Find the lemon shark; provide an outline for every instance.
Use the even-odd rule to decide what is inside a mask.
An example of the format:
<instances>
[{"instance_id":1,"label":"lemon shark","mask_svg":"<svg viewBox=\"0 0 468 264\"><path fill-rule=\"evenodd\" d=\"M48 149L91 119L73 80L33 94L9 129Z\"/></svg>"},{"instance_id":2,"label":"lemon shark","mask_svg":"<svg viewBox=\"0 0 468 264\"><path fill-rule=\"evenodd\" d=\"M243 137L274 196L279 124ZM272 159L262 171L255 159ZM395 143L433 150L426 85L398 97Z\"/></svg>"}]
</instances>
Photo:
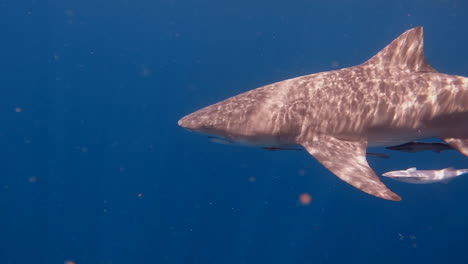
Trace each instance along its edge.
<instances>
[{"instance_id":1,"label":"lemon shark","mask_svg":"<svg viewBox=\"0 0 468 264\"><path fill-rule=\"evenodd\" d=\"M188 130L207 134L219 141L271 148L281 148L291 146L301 146L320 163L339 178L365 193L388 200L398 201L402 199L382 183L366 161L366 150L368 146L391 146L423 138L438 137L463 154L468 156L468 78L440 73L433 69L426 61L423 51L423 36L422 27L415 27L403 33L370 59L357 66L307 75L278 82L254 89L201 109L184 117L178 121L179 125Z\"/></svg>"}]
</instances>

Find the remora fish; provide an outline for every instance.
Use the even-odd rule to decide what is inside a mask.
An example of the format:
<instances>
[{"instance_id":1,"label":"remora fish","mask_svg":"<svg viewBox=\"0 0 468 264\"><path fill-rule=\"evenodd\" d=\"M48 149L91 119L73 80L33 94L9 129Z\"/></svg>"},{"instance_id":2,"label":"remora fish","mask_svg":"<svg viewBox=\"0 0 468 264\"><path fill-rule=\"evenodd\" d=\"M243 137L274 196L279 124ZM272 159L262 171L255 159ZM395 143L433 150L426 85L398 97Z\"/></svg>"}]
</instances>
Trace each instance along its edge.
<instances>
[{"instance_id":1,"label":"remora fish","mask_svg":"<svg viewBox=\"0 0 468 264\"><path fill-rule=\"evenodd\" d=\"M440 73L433 69L427 62L423 53L422 27L416 27L405 32L367 61L357 66L302 76L264 86L227 99L199 110L180 119L178 124L186 129L226 139L227 141L264 147L278 147L296 145L301 145L317 160L339 178L366 193L388 200L399 201L400 197L385 186L370 167L366 159L366 149L368 145L392 146L423 138L436 137L441 138L453 148L468 156L468 78Z\"/></svg>"},{"instance_id":2,"label":"remora fish","mask_svg":"<svg viewBox=\"0 0 468 264\"><path fill-rule=\"evenodd\" d=\"M271 151L276 151L289 150L300 151L303 149L299 148L293 148L285 146L280 147L274 146L266 146L261 148ZM235 142L228 141L222 138L215 137L211 136L208 136L208 139L213 142L215 143L224 144L235 144ZM366 155L371 156L382 158L389 158L389 155L381 153L373 153L367 152Z\"/></svg>"},{"instance_id":3,"label":"remora fish","mask_svg":"<svg viewBox=\"0 0 468 264\"><path fill-rule=\"evenodd\" d=\"M437 143L417 142L409 142L407 143L395 146L387 147L385 148L387 149L405 152L410 152L410 153L426 151L432 151L438 153L445 150L452 150L453 148L449 145L444 143L440 143L436 142Z\"/></svg>"},{"instance_id":4,"label":"remora fish","mask_svg":"<svg viewBox=\"0 0 468 264\"><path fill-rule=\"evenodd\" d=\"M439 170L418 170L414 167L406 170L393 171L382 174L383 176L387 177L404 182L416 184L421 184L434 183L443 181L468 173L468 169L458 169L458 170L451 168L447 168Z\"/></svg>"}]
</instances>

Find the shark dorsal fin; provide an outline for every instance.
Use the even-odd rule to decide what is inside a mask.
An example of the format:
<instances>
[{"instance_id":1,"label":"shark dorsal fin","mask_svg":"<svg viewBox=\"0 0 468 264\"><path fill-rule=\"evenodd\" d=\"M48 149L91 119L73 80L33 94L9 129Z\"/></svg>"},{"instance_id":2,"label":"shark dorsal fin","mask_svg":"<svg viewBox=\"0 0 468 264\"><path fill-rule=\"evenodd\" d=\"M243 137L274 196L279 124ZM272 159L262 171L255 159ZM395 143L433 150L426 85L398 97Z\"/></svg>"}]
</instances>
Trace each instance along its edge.
<instances>
[{"instance_id":1,"label":"shark dorsal fin","mask_svg":"<svg viewBox=\"0 0 468 264\"><path fill-rule=\"evenodd\" d=\"M399 70L414 72L437 72L427 62L424 55L423 46L423 31L422 27L415 27L403 33L370 59L363 64L368 66L384 68L391 68Z\"/></svg>"}]
</instances>

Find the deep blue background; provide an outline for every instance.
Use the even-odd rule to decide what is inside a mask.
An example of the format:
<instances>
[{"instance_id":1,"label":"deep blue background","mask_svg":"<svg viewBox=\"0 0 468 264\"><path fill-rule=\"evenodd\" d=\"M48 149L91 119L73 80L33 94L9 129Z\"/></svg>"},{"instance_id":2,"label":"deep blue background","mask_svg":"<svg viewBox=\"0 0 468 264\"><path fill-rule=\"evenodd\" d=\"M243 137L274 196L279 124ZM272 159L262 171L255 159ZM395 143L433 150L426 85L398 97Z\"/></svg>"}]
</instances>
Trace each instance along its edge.
<instances>
[{"instance_id":1,"label":"deep blue background","mask_svg":"<svg viewBox=\"0 0 468 264\"><path fill-rule=\"evenodd\" d=\"M304 152L276 152L214 144L176 126L179 118L199 108L245 91L273 82L310 73L355 65L366 60L405 30L418 25L424 26L426 56L433 67L442 72L468 76L468 2L463 0L302 1L129 0L35 1L1 0L0 5L0 236L0 263L160 263L468 263L468 175L446 184L412 185L382 179L388 186L404 198L398 203L381 200L362 193L339 180ZM467 158L455 152L408 154L377 150L393 156L386 160L369 157L369 162L377 173L416 166L425 169L438 169L450 166L468 168ZM301 207L297 198L305 191L313 197L310 205Z\"/></svg>"}]
</instances>

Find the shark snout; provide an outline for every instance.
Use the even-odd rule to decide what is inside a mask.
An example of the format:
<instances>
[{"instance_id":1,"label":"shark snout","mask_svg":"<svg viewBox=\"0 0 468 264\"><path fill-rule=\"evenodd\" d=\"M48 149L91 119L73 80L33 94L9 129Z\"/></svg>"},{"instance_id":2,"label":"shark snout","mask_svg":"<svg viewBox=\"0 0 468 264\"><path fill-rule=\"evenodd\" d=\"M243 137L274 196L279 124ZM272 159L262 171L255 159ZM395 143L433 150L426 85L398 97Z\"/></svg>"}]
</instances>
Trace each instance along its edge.
<instances>
[{"instance_id":1,"label":"shark snout","mask_svg":"<svg viewBox=\"0 0 468 264\"><path fill-rule=\"evenodd\" d=\"M199 114L198 112L195 112L185 116L178 121L178 125L183 128L191 132L205 132L205 131L208 127L207 122L206 122L204 117Z\"/></svg>"},{"instance_id":2,"label":"shark snout","mask_svg":"<svg viewBox=\"0 0 468 264\"><path fill-rule=\"evenodd\" d=\"M190 118L187 118L190 116L185 116L179 120L178 123L179 126L190 131L192 131L196 128L195 127L192 123L194 122L191 122Z\"/></svg>"}]
</instances>

